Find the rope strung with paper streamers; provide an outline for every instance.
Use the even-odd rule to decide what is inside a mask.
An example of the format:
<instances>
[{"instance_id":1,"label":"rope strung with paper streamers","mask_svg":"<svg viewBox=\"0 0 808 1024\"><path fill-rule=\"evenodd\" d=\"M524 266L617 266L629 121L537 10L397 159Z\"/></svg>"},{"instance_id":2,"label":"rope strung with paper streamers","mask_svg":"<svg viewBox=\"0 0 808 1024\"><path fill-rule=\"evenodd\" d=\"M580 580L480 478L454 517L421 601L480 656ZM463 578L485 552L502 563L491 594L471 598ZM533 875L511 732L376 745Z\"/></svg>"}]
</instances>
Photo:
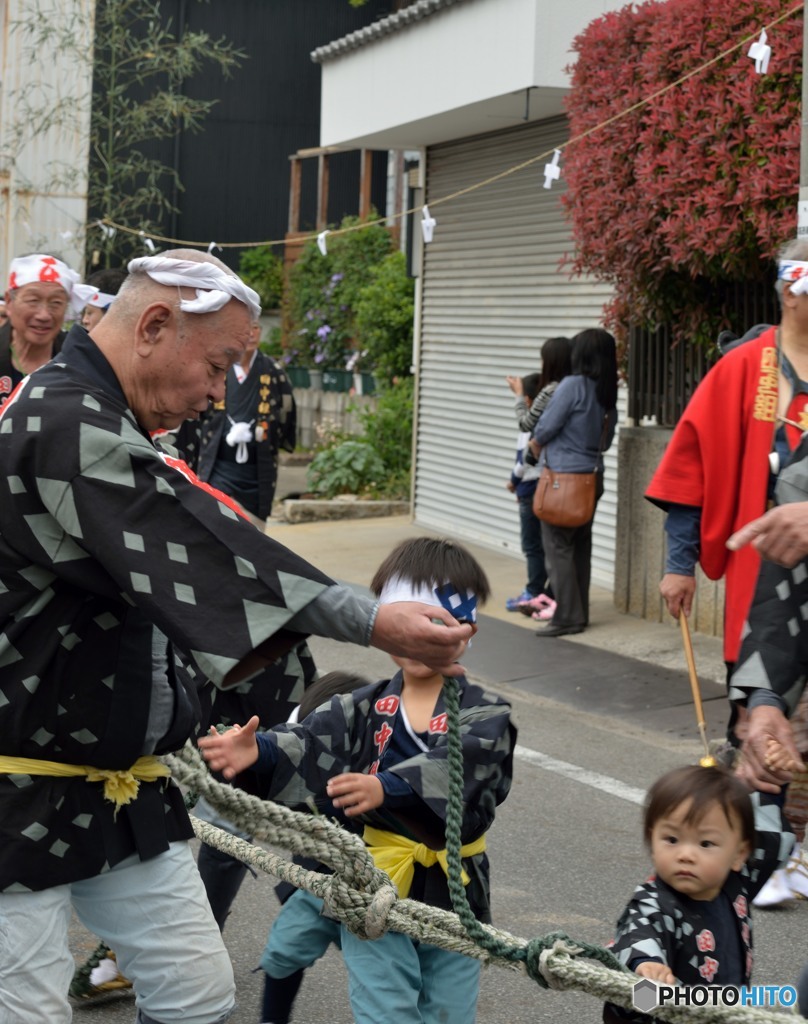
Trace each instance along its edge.
<instances>
[{"instance_id":1,"label":"rope strung with paper streamers","mask_svg":"<svg viewBox=\"0 0 808 1024\"><path fill-rule=\"evenodd\" d=\"M678 78L606 119L562 143L482 180L471 184L446 195L429 199L429 206L433 208L467 195L552 157L554 166L558 167L558 153L591 135L655 101L687 81L757 40L762 28L763 35L782 22L802 11L805 5L801 2L789 8L736 43L698 65ZM147 242L157 241L178 246L196 248L234 248L273 247L286 245L286 239L272 239L261 241L245 241L217 243L180 239L158 234L151 234ZM359 231L372 226L389 224L422 211L424 206L416 206L409 209L348 226L329 230L327 235L334 237ZM134 235L144 235L143 230L129 227L106 217L92 222L103 230ZM298 241L308 241L320 237L319 232L301 234Z\"/></svg>"},{"instance_id":2,"label":"rope strung with paper streamers","mask_svg":"<svg viewBox=\"0 0 808 1024\"><path fill-rule=\"evenodd\" d=\"M573 939L561 931L526 940L477 921L467 902L461 878L462 753L459 724L459 699L456 679L446 679L444 689L448 726L449 806L447 817L447 853L450 891L456 914L409 899L401 899L387 875L376 868L363 840L320 815L299 813L218 782L211 776L196 747L188 743L179 753L163 757L177 782L192 789L256 839L324 863L335 873L314 872L198 819L191 818L198 839L254 867L323 899L327 913L345 924L355 935L372 940L391 930L489 964L525 972L543 988L582 990L598 999L633 1009L632 993L639 976L625 969L607 949ZM782 1024L784 1016L761 1008L738 1007L664 1007L655 1010L655 1016L665 1021L740 1024Z\"/></svg>"}]
</instances>

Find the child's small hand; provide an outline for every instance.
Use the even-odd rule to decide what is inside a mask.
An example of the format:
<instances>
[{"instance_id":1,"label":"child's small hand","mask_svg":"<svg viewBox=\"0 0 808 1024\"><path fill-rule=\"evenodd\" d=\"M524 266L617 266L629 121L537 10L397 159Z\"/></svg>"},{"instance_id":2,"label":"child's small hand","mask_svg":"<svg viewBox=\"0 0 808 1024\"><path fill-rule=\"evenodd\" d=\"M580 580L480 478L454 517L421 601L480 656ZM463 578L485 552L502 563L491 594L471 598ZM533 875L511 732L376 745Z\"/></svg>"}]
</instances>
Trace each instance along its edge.
<instances>
[{"instance_id":1,"label":"child's small hand","mask_svg":"<svg viewBox=\"0 0 808 1024\"><path fill-rule=\"evenodd\" d=\"M208 736L200 738L198 744L200 751L212 770L221 771L225 779L231 779L254 764L258 758L258 747L255 734L259 725L259 716L253 716L243 727L236 725L221 735L212 727Z\"/></svg>"},{"instance_id":2,"label":"child's small hand","mask_svg":"<svg viewBox=\"0 0 808 1024\"><path fill-rule=\"evenodd\" d=\"M783 771L791 773L800 770L801 766L778 740L773 737L769 737L766 742L765 766L774 772Z\"/></svg>"},{"instance_id":3,"label":"child's small hand","mask_svg":"<svg viewBox=\"0 0 808 1024\"><path fill-rule=\"evenodd\" d=\"M637 966L635 973L639 975L661 984L670 985L676 984L676 978L668 965L654 961L646 961Z\"/></svg>"},{"instance_id":4,"label":"child's small hand","mask_svg":"<svg viewBox=\"0 0 808 1024\"><path fill-rule=\"evenodd\" d=\"M336 808L341 808L347 817L363 814L381 806L384 799L384 790L381 782L376 776L359 773L344 773L332 777L327 784L326 793Z\"/></svg>"},{"instance_id":5,"label":"child's small hand","mask_svg":"<svg viewBox=\"0 0 808 1024\"><path fill-rule=\"evenodd\" d=\"M512 493L514 493L516 489L515 486L512 481L509 480L506 484L506 489Z\"/></svg>"}]
</instances>

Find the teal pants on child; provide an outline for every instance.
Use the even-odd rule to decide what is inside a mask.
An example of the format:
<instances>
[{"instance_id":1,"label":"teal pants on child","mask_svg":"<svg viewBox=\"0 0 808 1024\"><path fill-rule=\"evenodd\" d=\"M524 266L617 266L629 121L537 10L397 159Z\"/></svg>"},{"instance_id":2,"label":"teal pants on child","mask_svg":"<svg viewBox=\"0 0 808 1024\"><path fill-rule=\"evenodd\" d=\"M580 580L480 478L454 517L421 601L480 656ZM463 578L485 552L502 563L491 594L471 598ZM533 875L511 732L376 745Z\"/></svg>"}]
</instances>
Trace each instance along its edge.
<instances>
[{"instance_id":1,"label":"teal pants on child","mask_svg":"<svg viewBox=\"0 0 808 1024\"><path fill-rule=\"evenodd\" d=\"M342 930L342 953L349 977L349 996L356 1024L377 1024L381 1021L405 1021L409 1024L471 1024L475 1021L480 979L480 962L457 953L446 951L426 943L419 943L400 933L389 932L377 940L360 940L343 925Z\"/></svg>"},{"instance_id":2,"label":"teal pants on child","mask_svg":"<svg viewBox=\"0 0 808 1024\"><path fill-rule=\"evenodd\" d=\"M298 889L285 902L272 925L260 963L261 968L271 977L278 979L285 978L299 970L308 968L323 956L332 942L339 946L341 925L336 920L322 916L323 901L305 890Z\"/></svg>"}]
</instances>

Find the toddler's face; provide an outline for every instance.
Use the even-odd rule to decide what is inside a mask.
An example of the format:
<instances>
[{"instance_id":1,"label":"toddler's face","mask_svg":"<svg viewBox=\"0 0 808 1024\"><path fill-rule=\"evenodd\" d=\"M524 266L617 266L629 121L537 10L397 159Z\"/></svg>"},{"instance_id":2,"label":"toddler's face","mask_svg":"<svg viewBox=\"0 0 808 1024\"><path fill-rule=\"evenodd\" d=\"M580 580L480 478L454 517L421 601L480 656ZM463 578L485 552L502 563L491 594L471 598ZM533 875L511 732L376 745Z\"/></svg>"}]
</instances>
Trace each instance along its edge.
<instances>
[{"instance_id":1,"label":"toddler's face","mask_svg":"<svg viewBox=\"0 0 808 1024\"><path fill-rule=\"evenodd\" d=\"M750 854L749 843L742 838L739 822L729 821L719 803L712 804L698 821L685 821L692 802L688 799L655 823L651 835L651 853L657 875L672 888L695 900L710 901L716 898L731 870L739 871Z\"/></svg>"}]
</instances>

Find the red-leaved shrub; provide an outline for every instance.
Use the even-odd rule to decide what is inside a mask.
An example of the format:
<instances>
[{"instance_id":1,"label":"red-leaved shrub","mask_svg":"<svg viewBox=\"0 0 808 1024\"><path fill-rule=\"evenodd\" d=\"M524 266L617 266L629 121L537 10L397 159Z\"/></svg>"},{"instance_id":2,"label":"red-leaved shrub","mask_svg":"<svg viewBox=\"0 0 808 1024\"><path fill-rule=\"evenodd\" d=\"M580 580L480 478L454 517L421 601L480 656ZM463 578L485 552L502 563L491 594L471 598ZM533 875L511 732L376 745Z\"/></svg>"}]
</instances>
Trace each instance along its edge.
<instances>
[{"instance_id":1,"label":"red-leaved shrub","mask_svg":"<svg viewBox=\"0 0 808 1024\"><path fill-rule=\"evenodd\" d=\"M795 234L799 173L802 13L789 16L768 32L772 53L767 75L758 75L745 45L649 103L565 148L564 164L568 187L564 198L577 247L572 268L613 284L615 295L605 311L607 325L625 339L627 324L672 323L676 339L712 340L728 318L714 297L728 281L759 281L771 276L771 258L781 243ZM572 139L639 102L753 34L787 10L783 0L670 0L652 1L606 14L590 24L573 43L577 55L567 107Z\"/></svg>"}]
</instances>

